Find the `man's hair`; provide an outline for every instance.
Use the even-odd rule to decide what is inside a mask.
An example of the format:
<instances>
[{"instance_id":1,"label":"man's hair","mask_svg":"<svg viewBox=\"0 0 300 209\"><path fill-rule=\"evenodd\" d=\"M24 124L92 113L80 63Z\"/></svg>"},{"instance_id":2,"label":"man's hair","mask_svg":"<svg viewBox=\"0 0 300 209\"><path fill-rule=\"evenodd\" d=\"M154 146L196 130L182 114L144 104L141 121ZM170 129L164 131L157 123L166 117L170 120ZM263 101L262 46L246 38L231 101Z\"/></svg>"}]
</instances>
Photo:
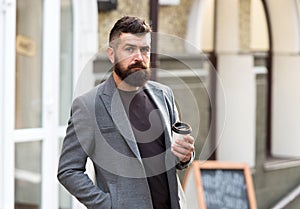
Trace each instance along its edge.
<instances>
[{"instance_id":1,"label":"man's hair","mask_svg":"<svg viewBox=\"0 0 300 209\"><path fill-rule=\"evenodd\" d=\"M137 17L127 16L125 16L123 17L117 21L111 30L109 36L109 43L110 43L114 40L120 37L121 33L128 33L140 35L144 35L145 34L151 32L151 28L147 23L146 25L145 21Z\"/></svg>"}]
</instances>

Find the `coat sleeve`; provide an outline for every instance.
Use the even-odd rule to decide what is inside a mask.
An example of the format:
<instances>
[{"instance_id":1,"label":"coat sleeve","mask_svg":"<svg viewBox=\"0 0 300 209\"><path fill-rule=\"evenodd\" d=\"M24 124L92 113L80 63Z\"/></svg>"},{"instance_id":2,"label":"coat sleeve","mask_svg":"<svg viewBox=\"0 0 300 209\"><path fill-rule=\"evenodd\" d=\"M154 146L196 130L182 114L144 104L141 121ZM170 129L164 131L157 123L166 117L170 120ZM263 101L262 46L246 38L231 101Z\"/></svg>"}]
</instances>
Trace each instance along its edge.
<instances>
[{"instance_id":1,"label":"coat sleeve","mask_svg":"<svg viewBox=\"0 0 300 209\"><path fill-rule=\"evenodd\" d=\"M109 193L102 191L99 187L95 185L85 172L85 168L89 150L93 149L94 133L94 126L93 121L90 116L90 112L80 98L74 100L66 134L64 141L59 161L57 177L61 184L82 203L89 209L100 208L107 209L111 209L111 197Z\"/></svg>"},{"instance_id":2,"label":"coat sleeve","mask_svg":"<svg viewBox=\"0 0 300 209\"><path fill-rule=\"evenodd\" d=\"M170 100L171 100L173 112L172 113L172 124L176 123L175 122L180 120L178 110L176 106L176 105L173 92L170 88L169 90ZM195 156L195 152L193 152L193 154L190 160L189 161L184 163L180 162L177 165L176 163L176 167L178 170L182 170L190 166L190 165L194 160Z\"/></svg>"}]
</instances>

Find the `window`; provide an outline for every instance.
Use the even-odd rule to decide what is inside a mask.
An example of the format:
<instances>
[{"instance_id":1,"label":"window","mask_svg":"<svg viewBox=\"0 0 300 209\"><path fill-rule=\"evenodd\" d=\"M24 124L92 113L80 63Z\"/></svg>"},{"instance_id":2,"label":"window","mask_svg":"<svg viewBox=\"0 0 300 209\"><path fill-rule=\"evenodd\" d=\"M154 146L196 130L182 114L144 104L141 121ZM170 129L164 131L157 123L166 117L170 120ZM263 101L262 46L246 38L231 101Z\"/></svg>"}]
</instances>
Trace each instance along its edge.
<instances>
[{"instance_id":1,"label":"window","mask_svg":"<svg viewBox=\"0 0 300 209\"><path fill-rule=\"evenodd\" d=\"M16 35L16 103L15 126L17 129L41 127L42 109L42 1L40 0L31 1L23 0L17 0L17 12Z\"/></svg>"}]
</instances>

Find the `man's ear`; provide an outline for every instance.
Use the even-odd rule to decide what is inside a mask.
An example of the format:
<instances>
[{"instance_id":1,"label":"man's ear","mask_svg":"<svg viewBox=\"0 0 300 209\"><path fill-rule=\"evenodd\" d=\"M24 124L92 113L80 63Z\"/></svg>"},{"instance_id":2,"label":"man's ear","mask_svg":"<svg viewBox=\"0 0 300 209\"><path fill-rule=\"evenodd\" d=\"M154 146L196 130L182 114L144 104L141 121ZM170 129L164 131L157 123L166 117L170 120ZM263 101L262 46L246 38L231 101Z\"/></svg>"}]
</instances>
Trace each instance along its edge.
<instances>
[{"instance_id":1,"label":"man's ear","mask_svg":"<svg viewBox=\"0 0 300 209\"><path fill-rule=\"evenodd\" d=\"M115 55L114 57L114 49L110 47L108 47L106 51L107 55L111 62L113 64L115 60L114 59Z\"/></svg>"}]
</instances>

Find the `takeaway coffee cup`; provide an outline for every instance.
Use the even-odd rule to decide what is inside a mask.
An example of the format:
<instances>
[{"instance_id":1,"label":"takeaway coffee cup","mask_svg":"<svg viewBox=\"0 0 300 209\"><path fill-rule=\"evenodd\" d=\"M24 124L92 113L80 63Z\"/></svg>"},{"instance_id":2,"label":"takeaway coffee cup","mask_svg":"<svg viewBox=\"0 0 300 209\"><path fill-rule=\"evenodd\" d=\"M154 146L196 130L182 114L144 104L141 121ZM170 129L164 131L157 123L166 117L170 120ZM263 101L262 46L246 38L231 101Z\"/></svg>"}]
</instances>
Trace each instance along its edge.
<instances>
[{"instance_id":1,"label":"takeaway coffee cup","mask_svg":"<svg viewBox=\"0 0 300 209\"><path fill-rule=\"evenodd\" d=\"M179 121L179 122L174 123L172 127L173 135L173 142L178 139L181 140L183 140L183 136L186 135L187 135L191 134L192 130L191 126L188 124L184 122Z\"/></svg>"}]
</instances>

